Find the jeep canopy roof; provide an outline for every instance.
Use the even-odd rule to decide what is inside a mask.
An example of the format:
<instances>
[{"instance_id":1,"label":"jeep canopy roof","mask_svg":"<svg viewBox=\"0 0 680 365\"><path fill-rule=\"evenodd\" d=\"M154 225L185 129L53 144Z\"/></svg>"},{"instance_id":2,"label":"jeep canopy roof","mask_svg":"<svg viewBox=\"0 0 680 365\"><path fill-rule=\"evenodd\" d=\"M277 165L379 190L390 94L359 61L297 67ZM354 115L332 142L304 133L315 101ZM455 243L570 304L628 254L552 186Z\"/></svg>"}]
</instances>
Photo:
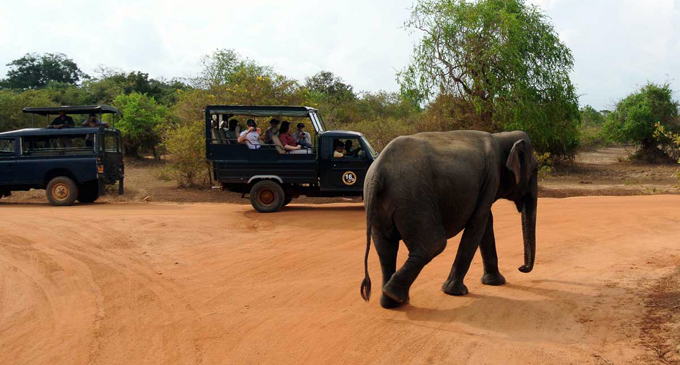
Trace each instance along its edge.
<instances>
[{"instance_id":1,"label":"jeep canopy roof","mask_svg":"<svg viewBox=\"0 0 680 365\"><path fill-rule=\"evenodd\" d=\"M318 110L310 107L302 106L245 106L223 105L208 105L206 108L206 122L209 122L211 115L222 114L232 116L236 115L258 117L309 117L316 131L322 133L325 129L325 125L321 116L317 113Z\"/></svg>"},{"instance_id":2,"label":"jeep canopy roof","mask_svg":"<svg viewBox=\"0 0 680 365\"><path fill-rule=\"evenodd\" d=\"M103 127L81 127L79 128L51 129L41 128L27 128L19 130L9 131L0 133L0 137L12 137L35 136L69 135L78 135L95 134L100 131L107 131L107 133L114 133L119 134L119 130L107 129Z\"/></svg>"},{"instance_id":3,"label":"jeep canopy roof","mask_svg":"<svg viewBox=\"0 0 680 365\"><path fill-rule=\"evenodd\" d=\"M104 114L108 113L122 115L122 113L116 108L106 105L87 105L83 106L70 106L48 107L27 107L23 108L23 113L28 113L42 115L55 115L60 113L58 112L64 112L68 114L88 114L92 113L99 114Z\"/></svg>"}]
</instances>

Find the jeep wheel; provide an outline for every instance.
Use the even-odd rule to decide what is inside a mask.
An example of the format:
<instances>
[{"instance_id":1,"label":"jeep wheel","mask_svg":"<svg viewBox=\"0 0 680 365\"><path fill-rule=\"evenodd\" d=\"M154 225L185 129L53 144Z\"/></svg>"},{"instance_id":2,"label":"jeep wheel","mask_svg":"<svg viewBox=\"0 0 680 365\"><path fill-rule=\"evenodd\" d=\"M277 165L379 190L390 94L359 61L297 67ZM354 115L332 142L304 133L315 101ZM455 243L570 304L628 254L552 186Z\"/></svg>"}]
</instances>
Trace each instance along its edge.
<instances>
[{"instance_id":1,"label":"jeep wheel","mask_svg":"<svg viewBox=\"0 0 680 365\"><path fill-rule=\"evenodd\" d=\"M284 204L285 195L282 187L277 182L270 180L262 180L254 185L250 192L250 198L252 206L259 212L265 213L278 211Z\"/></svg>"},{"instance_id":2,"label":"jeep wheel","mask_svg":"<svg viewBox=\"0 0 680 365\"><path fill-rule=\"evenodd\" d=\"M67 177L61 176L54 178L47 184L46 193L48 199L53 206L68 206L73 204L78 195L78 188L73 180Z\"/></svg>"},{"instance_id":3,"label":"jeep wheel","mask_svg":"<svg viewBox=\"0 0 680 365\"><path fill-rule=\"evenodd\" d=\"M94 202L98 199L99 195L99 187L97 181L93 182L87 183L80 187L79 192L77 199L80 203L85 203L85 204Z\"/></svg>"}]
</instances>

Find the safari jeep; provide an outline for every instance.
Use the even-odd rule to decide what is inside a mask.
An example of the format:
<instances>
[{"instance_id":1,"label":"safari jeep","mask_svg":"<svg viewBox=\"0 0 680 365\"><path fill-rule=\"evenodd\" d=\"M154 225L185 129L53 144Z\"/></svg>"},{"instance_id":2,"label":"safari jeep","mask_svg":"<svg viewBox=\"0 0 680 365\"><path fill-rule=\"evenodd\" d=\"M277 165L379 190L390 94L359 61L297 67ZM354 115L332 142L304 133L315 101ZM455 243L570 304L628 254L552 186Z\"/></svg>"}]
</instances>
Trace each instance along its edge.
<instances>
[{"instance_id":1,"label":"safari jeep","mask_svg":"<svg viewBox=\"0 0 680 365\"><path fill-rule=\"evenodd\" d=\"M368 168L378 155L361 133L346 131L327 131L318 110L309 107L253 106L214 106L206 106L205 114L206 158L211 163L214 180L218 182L224 190L242 193L244 197L248 194L252 205L258 212L275 212L299 196L320 197L345 197L362 196L364 179ZM278 137L274 136L272 144L262 144L256 149L250 149L246 144L238 142L238 137L245 128L248 119L253 119L264 134L272 118L290 122L292 134L299 123L303 123L312 137L312 147L304 150L288 151L284 149ZM356 153L343 155L336 153L336 145L351 143Z\"/></svg>"},{"instance_id":2,"label":"safari jeep","mask_svg":"<svg viewBox=\"0 0 680 365\"><path fill-rule=\"evenodd\" d=\"M118 183L119 195L124 193L124 165L121 135L117 129L100 127L32 128L0 133L0 197L11 195L11 191L26 191L32 189L45 189L48 200L52 205L61 206L71 205L77 200L82 203L93 203L105 192L105 185ZM63 111L70 115L95 114L120 113L117 109L104 105L95 106L33 108L25 108L23 112L46 116L49 124L49 117ZM80 121L76 121L75 125L81 125Z\"/></svg>"}]
</instances>

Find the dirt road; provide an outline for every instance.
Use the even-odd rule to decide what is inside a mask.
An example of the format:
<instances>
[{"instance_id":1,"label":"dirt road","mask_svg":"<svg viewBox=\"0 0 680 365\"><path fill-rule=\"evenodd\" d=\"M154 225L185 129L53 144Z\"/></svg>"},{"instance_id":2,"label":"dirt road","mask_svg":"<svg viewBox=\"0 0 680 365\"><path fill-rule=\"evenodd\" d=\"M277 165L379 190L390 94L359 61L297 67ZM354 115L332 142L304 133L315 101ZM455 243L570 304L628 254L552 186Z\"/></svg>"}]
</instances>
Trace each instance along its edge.
<instances>
[{"instance_id":1,"label":"dirt road","mask_svg":"<svg viewBox=\"0 0 680 365\"><path fill-rule=\"evenodd\" d=\"M359 296L365 245L364 211L360 204L294 205L278 214L257 214L248 206L221 204L164 205L160 204L102 204L56 208L45 205L0 202L0 364L10 364L562 364L613 364L654 363L655 355L645 318L651 289L680 266L680 196L546 198L539 201L537 262L532 274L517 272L522 260L520 217L509 202L497 202L494 211L500 267L508 282L504 287L481 286L482 264L478 253L466 280L470 295L452 298L439 291L454 259L459 237L450 240L448 249L424 269L411 291L411 304L399 310L383 310L378 303L380 272L376 251L371 250L370 271L375 285L374 298L367 305ZM399 259L403 262L406 250L402 248Z\"/></svg>"}]
</instances>

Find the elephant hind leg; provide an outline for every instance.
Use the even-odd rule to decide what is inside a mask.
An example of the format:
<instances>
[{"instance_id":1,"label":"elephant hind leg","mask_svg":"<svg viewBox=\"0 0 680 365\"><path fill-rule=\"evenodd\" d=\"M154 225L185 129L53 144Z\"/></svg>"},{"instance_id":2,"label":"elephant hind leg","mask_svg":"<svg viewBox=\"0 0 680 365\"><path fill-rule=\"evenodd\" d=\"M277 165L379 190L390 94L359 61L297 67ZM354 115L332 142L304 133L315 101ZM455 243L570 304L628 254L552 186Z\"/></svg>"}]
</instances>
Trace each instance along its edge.
<instances>
[{"instance_id":1,"label":"elephant hind leg","mask_svg":"<svg viewBox=\"0 0 680 365\"><path fill-rule=\"evenodd\" d=\"M409 291L411 286L425 265L445 249L447 242L446 234L441 225L434 224L434 222L427 222L427 223L416 225L410 225L415 228L409 231L404 236L404 242L409 250L409 256L404 264L391 278L383 288L383 293L397 302L403 304L409 302Z\"/></svg>"},{"instance_id":2,"label":"elephant hind leg","mask_svg":"<svg viewBox=\"0 0 680 365\"><path fill-rule=\"evenodd\" d=\"M375 231L374 230L373 237L374 244L379 257L382 273L383 282L382 283L384 287L396 271L396 264L399 245L399 237L390 237ZM395 308L402 304L396 301L383 293L380 300L380 303L383 308Z\"/></svg>"}]
</instances>

